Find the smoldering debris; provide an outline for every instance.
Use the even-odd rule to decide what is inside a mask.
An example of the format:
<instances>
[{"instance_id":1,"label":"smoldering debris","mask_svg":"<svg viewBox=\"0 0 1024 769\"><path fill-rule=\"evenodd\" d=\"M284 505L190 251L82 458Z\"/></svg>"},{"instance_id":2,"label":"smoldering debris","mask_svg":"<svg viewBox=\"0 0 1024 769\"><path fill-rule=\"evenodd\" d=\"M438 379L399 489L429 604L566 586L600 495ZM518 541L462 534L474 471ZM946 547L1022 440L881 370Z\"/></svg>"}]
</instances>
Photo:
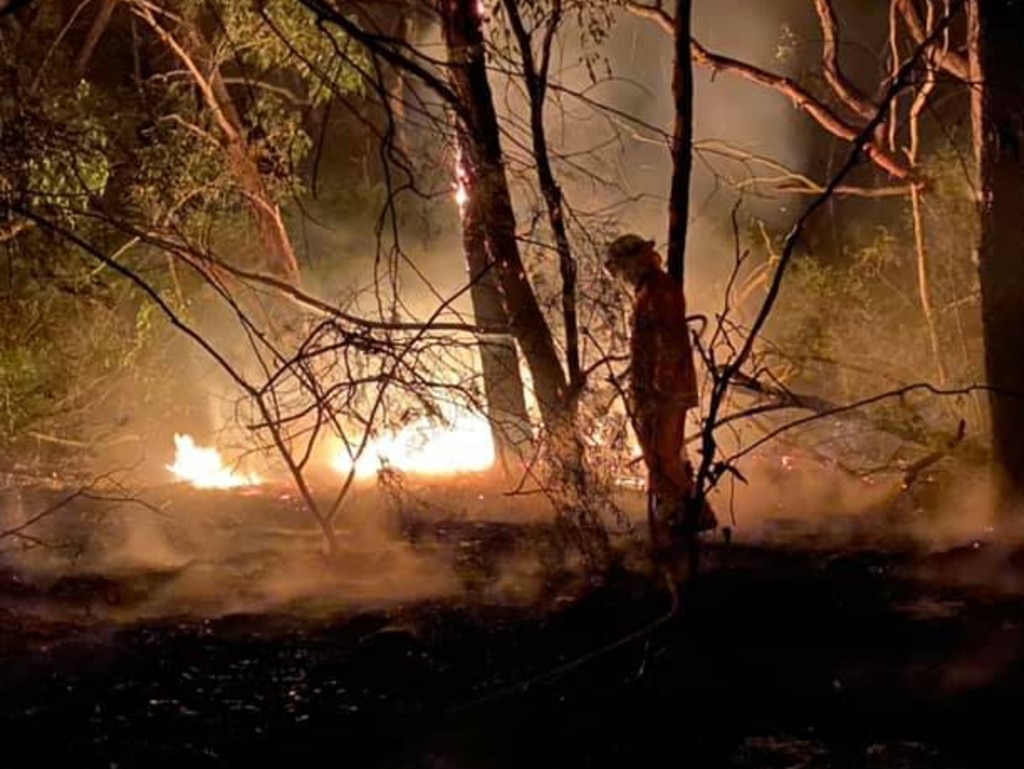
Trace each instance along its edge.
<instances>
[{"instance_id":1,"label":"smoldering debris","mask_svg":"<svg viewBox=\"0 0 1024 769\"><path fill-rule=\"evenodd\" d=\"M734 527L734 536L745 543L833 550L860 548L938 553L965 547L992 546L1013 548L1021 541L1022 527L1014 526L1012 517L997 513L994 478L988 470L953 457L946 457L908 485L899 465L879 472L861 474L833 466L793 449L780 448L746 457L739 466L746 483L727 478L712 496L720 517Z\"/></svg>"},{"instance_id":2,"label":"smoldering debris","mask_svg":"<svg viewBox=\"0 0 1024 769\"><path fill-rule=\"evenodd\" d=\"M495 605L537 605L580 590L587 566L554 524L554 513L539 495L509 495L481 480L407 480L404 484L362 483L355 487L335 525L340 546L330 558L324 557L324 539L297 497L284 486L271 484L234 490L197 490L182 484L150 488L115 502L98 495L56 504L69 495L56 489L7 488L2 511L4 529L17 528L40 510L55 509L28 529L29 540L6 540L0 558L4 575L0 598L9 607L79 620L102 618L118 622L179 615L209 617L240 613L326 615L366 608L439 600ZM925 582L976 585L1007 593L1024 591L1024 580L1012 566L1021 532L993 521L990 481L962 473L959 483L939 498L892 504L891 488L795 461L782 470L763 464L744 467L750 485L718 489L711 498L723 525L734 527L736 544L837 552L873 549L896 555L885 563L902 577ZM644 494L619 489L615 501L628 517L620 540L643 552ZM712 548L723 544L720 533L706 538ZM901 560L898 554L913 551L914 558Z\"/></svg>"},{"instance_id":3,"label":"smoldering debris","mask_svg":"<svg viewBox=\"0 0 1024 769\"><path fill-rule=\"evenodd\" d=\"M12 546L3 554L3 565L26 589L20 591L21 598L35 598L35 609L56 610L84 607L87 615L102 615L117 620L172 614L216 615L242 612L329 611L370 604L389 604L452 595L459 587L447 559L436 552L413 548L383 527L363 527L358 536L342 537L339 551L329 559L324 556L322 540L294 499L276 494L201 493L175 486L158 493L150 491L135 504L113 504L81 499L64 506L33 529L33 547ZM43 504L41 494L27 494L30 504Z\"/></svg>"},{"instance_id":4,"label":"smoldering debris","mask_svg":"<svg viewBox=\"0 0 1024 769\"><path fill-rule=\"evenodd\" d=\"M242 491L197 490L179 485L141 491L135 501L118 504L83 498L63 506L33 529L34 547L12 547L1 556L6 576L0 600L16 610L60 620L125 622L169 616L211 617L242 613L317 616L436 600L467 600L487 604L530 604L541 599L554 582L563 587L584 573L584 563L567 551L551 522L470 521L457 505L458 495L448 495L449 517L422 518L398 507L394 497L364 486L351 497L337 523L338 548L327 557L322 535L294 495L271 485ZM45 505L44 494L29 492L21 496L28 507ZM464 496L485 505L484 494L467 492ZM419 499L422 504L428 494L421 489Z\"/></svg>"}]
</instances>

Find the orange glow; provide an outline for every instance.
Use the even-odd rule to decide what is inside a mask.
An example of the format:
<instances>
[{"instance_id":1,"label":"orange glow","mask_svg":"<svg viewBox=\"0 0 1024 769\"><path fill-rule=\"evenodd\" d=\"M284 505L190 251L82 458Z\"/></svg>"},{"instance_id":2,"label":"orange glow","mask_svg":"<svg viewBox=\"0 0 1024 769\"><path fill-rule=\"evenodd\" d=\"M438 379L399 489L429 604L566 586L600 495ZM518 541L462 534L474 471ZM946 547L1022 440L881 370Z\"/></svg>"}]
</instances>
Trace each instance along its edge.
<instances>
[{"instance_id":1,"label":"orange glow","mask_svg":"<svg viewBox=\"0 0 1024 769\"><path fill-rule=\"evenodd\" d=\"M193 438L189 435L175 434L174 439L176 451L174 463L166 466L179 480L187 482L198 488L217 489L225 489L256 485L263 482L257 475L236 472L225 466L219 452L214 448L197 446Z\"/></svg>"},{"instance_id":2,"label":"orange glow","mask_svg":"<svg viewBox=\"0 0 1024 769\"><path fill-rule=\"evenodd\" d=\"M460 209L464 208L468 201L468 192L464 184L460 182L456 185L455 200Z\"/></svg>"},{"instance_id":3,"label":"orange glow","mask_svg":"<svg viewBox=\"0 0 1024 769\"><path fill-rule=\"evenodd\" d=\"M468 175L462 160L461 150L457 150L456 154L454 194L455 201L459 207L460 211L460 215L464 214L465 205L469 202Z\"/></svg>"},{"instance_id":4,"label":"orange glow","mask_svg":"<svg viewBox=\"0 0 1024 769\"><path fill-rule=\"evenodd\" d=\"M493 466L495 457L491 428L485 417L460 410L453 409L441 419L419 418L399 430L386 432L371 440L362 454L355 462L343 447L334 452L330 465L336 471L347 474L355 467L356 478L370 478L384 467L412 474L439 476L484 472Z\"/></svg>"}]
</instances>

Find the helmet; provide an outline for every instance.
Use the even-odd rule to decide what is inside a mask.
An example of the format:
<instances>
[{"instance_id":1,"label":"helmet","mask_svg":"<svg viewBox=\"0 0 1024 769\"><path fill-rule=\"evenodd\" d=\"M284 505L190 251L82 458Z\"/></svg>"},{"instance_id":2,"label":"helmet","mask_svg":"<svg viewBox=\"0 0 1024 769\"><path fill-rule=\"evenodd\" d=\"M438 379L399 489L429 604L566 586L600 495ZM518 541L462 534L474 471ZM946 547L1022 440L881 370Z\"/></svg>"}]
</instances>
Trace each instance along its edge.
<instances>
[{"instance_id":1,"label":"helmet","mask_svg":"<svg viewBox=\"0 0 1024 769\"><path fill-rule=\"evenodd\" d=\"M647 239L635 234L630 233L618 237L608 246L606 265L610 270L621 270L629 265L634 265L641 262L648 262L652 261L656 264L661 264L654 250L655 241Z\"/></svg>"}]
</instances>

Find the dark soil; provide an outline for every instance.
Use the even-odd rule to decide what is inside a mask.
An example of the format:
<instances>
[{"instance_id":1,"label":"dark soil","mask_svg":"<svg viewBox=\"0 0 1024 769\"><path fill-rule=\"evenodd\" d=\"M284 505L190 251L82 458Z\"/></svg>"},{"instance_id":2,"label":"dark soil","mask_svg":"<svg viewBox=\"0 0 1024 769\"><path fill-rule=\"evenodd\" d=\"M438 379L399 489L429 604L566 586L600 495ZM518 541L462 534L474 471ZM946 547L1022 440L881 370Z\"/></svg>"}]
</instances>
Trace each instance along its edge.
<instances>
[{"instance_id":1,"label":"dark soil","mask_svg":"<svg viewBox=\"0 0 1024 769\"><path fill-rule=\"evenodd\" d=\"M1020 767L1024 754L1015 724L1024 708L1024 605L1019 595L951 583L952 574L1020 573L1021 563L981 546L932 556L717 546L708 550L704 572L675 617L666 618L670 597L652 575L623 573L591 585L554 584L540 607L491 606L473 597L348 614L328 620L242 615L210 620L183 618L131 624L30 622L14 608L0 616L0 729L3 767L41 766L61 760L77 767L269 765L303 761L345 766L483 768L683 766L702 767ZM491 525L474 527L462 570L468 583L486 571L496 552L515 545L514 529ZM66 583L48 601L131 601L134 591L98 577L92 582ZM6 593L44 600L8 574Z\"/></svg>"}]
</instances>

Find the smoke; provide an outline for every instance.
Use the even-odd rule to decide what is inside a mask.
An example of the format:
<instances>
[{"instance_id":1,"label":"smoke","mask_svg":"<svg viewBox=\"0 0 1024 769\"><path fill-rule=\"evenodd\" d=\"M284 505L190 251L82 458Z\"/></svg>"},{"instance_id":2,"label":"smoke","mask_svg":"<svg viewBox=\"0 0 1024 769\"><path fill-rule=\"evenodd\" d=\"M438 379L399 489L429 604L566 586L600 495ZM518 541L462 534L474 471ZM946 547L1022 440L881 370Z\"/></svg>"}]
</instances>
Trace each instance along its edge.
<instances>
[{"instance_id":1,"label":"smoke","mask_svg":"<svg viewBox=\"0 0 1024 769\"><path fill-rule=\"evenodd\" d=\"M996 590L1016 591L1024 587L1018 570L1004 568L1024 537L1024 527L1015 516L1000 512L992 472L957 458L945 458L906 487L903 474L894 470L861 476L830 466L794 449L767 449L740 462L739 469L749 483L726 479L711 496L722 522L733 526L735 541L753 544L826 550L869 549L908 553L920 558L920 576L930 580L989 586ZM965 561L957 554L950 563L961 563L953 572L946 566L936 567L932 555L972 553Z\"/></svg>"},{"instance_id":2,"label":"smoke","mask_svg":"<svg viewBox=\"0 0 1024 769\"><path fill-rule=\"evenodd\" d=\"M585 67L567 67L566 86L638 119L638 124L605 124L593 117L561 125L555 135L567 137L567 152L581 152L583 140L596 147L613 131L620 131L624 138L614 160L616 174L630 200L621 210L622 226L663 242L668 231L667 203L671 166L667 137L672 135L674 117L671 86L674 54L670 35L650 21L622 12L603 47L612 77L594 86ZM729 268L727 256L733 252L729 215L738 194L724 176L744 177L740 166L725 164L700 152L700 144L712 140L755 156L768 157L801 171L808 163L808 122L778 93L726 73L715 75L699 68L695 69L694 135L697 148L691 185L691 224L687 262L687 280L693 306L704 309L710 304L703 288ZM793 75L797 63L783 52L786 41L809 25L807 2L751 3L729 0L717 3L699 3L694 10L694 34L709 49L785 75ZM752 196L745 199L745 214L777 224L788 223L792 215L793 199ZM612 203L599 197L610 191L576 186L583 199L597 195L599 205ZM562 61L572 63L582 52L571 47L563 52ZM660 135L644 128L644 124L658 128Z\"/></svg>"},{"instance_id":3,"label":"smoke","mask_svg":"<svg viewBox=\"0 0 1024 769\"><path fill-rule=\"evenodd\" d=\"M330 123L314 196L291 212L290 231L305 264L303 289L327 302L363 316L385 320L422 320L466 284L455 203L448 187L455 177L450 137L436 133L447 120L439 110L434 128L403 127L403 139L427 172L417 185L435 192L429 200L407 193L395 199L394 222L381 214L385 192L372 167L379 158L369 151L361 170L351 158L351 123ZM584 289L601 296L600 249L618 228L641 231L661 240L667 228L668 148L663 140L639 127L609 122L571 96L553 96L546 111L551 142L559 155L572 160L557 165L566 200L582 212L611 208L616 213L592 231L582 226L575 233L583 280L598 283ZM570 23L565 29L553 69L560 86L671 132L671 39L651 22L621 13L600 46L611 76L605 79L603 65L589 69L580 62L590 44ZM237 455L253 446L244 425L260 419L239 409L238 388L220 368L186 343L174 367L181 382L154 410L173 412L153 430L153 414L139 420L144 440L135 445L151 479L162 479L173 433L190 432L202 443L231 447ZM779 95L725 74L713 80L699 71L696 98L697 138L714 139L800 167L805 157L803 118ZM806 3L751 4L730 0L697 8L696 34L713 49L790 74L796 63L781 53L786 22L797 36L808 23ZM736 195L704 164L697 162L693 187L695 204L688 277L690 306L696 312L714 311L722 299L711 287L722 283L734 245L725 219ZM513 171L521 226L526 230L538 201L528 158L522 157L522 94L509 80L493 72L493 87L509 133L504 143ZM241 371L259 380L260 366L252 356L253 343L230 308L208 290L196 302L195 325ZM548 249L526 247L542 301L554 307L558 295L555 262ZM467 347L444 354L451 380L465 381L475 367L475 354ZM785 201L750 200L750 214L785 220ZM234 235L220 235L217 244L227 262L253 246ZM464 320L471 317L468 292L455 301L443 319ZM420 26L420 45L436 45L438 30ZM547 237L542 230L527 234L524 242ZM366 190L352 190L360 171ZM745 25L730 23L740 13ZM427 118L410 113L415 124ZM417 85L407 81L410 96ZM610 142L616 132L623 141ZM403 175L392 169L399 184Z\"/></svg>"},{"instance_id":4,"label":"smoke","mask_svg":"<svg viewBox=\"0 0 1024 769\"><path fill-rule=\"evenodd\" d=\"M380 496L366 493L338 524L339 551L326 558L321 534L311 526L296 500L281 488L266 488L254 493L196 492L182 487L144 492L124 503L77 497L29 530L35 545L21 548L13 539L4 539L0 565L15 570L24 585L22 610L72 618L92 617L126 621L149 617L188 615L206 617L240 613L281 613L314 616L456 596L463 590L449 554L438 549L414 547L400 535L394 514ZM3 521L21 520L48 502L41 493L25 492L19 502L28 508L15 510L5 495Z\"/></svg>"},{"instance_id":5,"label":"smoke","mask_svg":"<svg viewBox=\"0 0 1024 769\"><path fill-rule=\"evenodd\" d=\"M342 550L331 564L322 559L318 532L307 526L310 516L290 499L272 499L266 488L255 496L171 494L174 502L107 515L91 548L72 565L37 555L39 571L151 572L169 575L139 610L153 613L319 610L460 594L463 584L450 551L410 546L383 495L366 491L347 503L340 527ZM573 231L584 278L597 282L602 242L624 229L665 240L670 165L665 133L671 133L672 40L651 22L622 13L601 49L611 76L605 78L604 62L584 67L578 29L566 29L555 67L563 93L552 98L546 113L553 147L570 162L559 164L560 183L568 201L581 212L609 211ZM364 206L340 195L353 181L326 171L318 200L306 200L291 222L296 244L307 264L304 289L325 301L364 316L392 320L424 319L466 283L455 204L444 180L454 176L454 160L443 136L407 135L435 172L430 200L398 203L394 231L379 217L380 191L368 191ZM739 467L749 484L729 478L712 497L721 522L734 528L738 540L831 547L907 544L938 551L1015 535L993 524L989 480L974 477L952 485L951 495L908 505L916 491L901 492L898 475L877 476L868 481L780 449L743 462ZM190 432L202 442L247 450L247 413L238 413L238 390L222 370L179 339L173 377L179 381L156 403L146 382L125 391L122 403L135 403L139 438L132 446L136 478L166 481L173 432ZM713 141L805 171L818 164L819 130L780 94L730 75L696 72L695 131L698 143ZM709 49L796 77L818 32L809 3L799 0L765 3L722 0L697 4L694 33ZM690 310L712 315L723 306L721 290L737 248L729 217L738 194L725 177L745 178L743 167L697 152L686 280ZM531 496L513 502L493 496L464 505L452 489L401 496L409 511L432 520L551 521L552 510ZM544 238L522 130L523 94L497 74L493 86L514 142L505 136L525 242ZM231 310L211 294L200 298L193 319L198 329L242 371L260 375L250 339ZM546 572L533 553L501 555L487 588L491 600L523 601L541 594ZM763 219L771 230L790 225L801 203L791 197L771 197L745 194L742 220ZM526 247L543 300L557 298L557 282L543 280L556 269L549 247ZM638 119L633 122L603 118L567 93L576 92ZM456 378L474 367L468 348L446 354ZM635 526L643 526L643 496L634 495L626 506ZM445 319L469 318L469 294L455 301ZM125 462L130 455L106 449L97 460ZM337 154L350 150L343 137L334 136ZM855 75L870 69L865 59L851 67ZM829 298L814 299L817 310L828 307ZM862 326L874 345L877 330Z\"/></svg>"}]
</instances>

